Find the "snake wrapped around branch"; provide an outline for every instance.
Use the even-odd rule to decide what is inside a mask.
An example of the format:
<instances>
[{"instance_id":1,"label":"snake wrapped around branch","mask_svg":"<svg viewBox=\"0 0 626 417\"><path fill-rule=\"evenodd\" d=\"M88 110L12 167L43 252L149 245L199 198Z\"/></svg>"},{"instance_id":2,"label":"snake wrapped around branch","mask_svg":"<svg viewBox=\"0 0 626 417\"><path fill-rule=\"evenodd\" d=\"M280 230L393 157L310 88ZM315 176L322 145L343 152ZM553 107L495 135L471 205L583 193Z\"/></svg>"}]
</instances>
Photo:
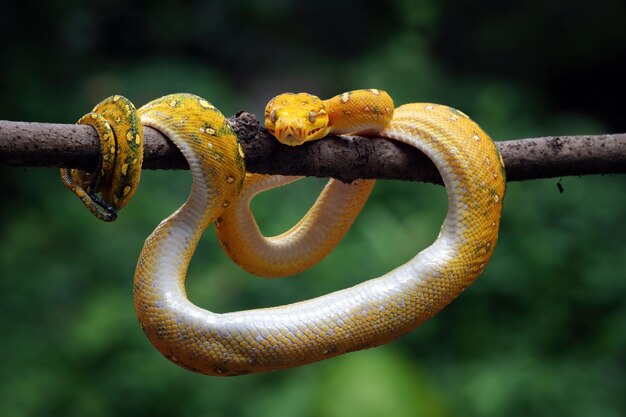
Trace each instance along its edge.
<instances>
[{"instance_id":1,"label":"snake wrapped around branch","mask_svg":"<svg viewBox=\"0 0 626 417\"><path fill-rule=\"evenodd\" d=\"M216 223L221 245L236 263L255 274L269 277L290 275L308 268L328 254L349 229L370 194L374 180L361 180L349 185L331 179L311 209L292 229L276 237L262 236L249 209L250 199L260 191L294 181L298 178L246 173L241 145L223 115L205 99L189 94L174 94L157 99L138 109L120 95L105 100L78 122L92 124L101 138L102 161L95 173L62 169L63 181L97 217L112 221L137 188L141 164L142 125L153 127L169 138L180 150L188 162L192 176L192 190L186 202L159 225L147 239L139 257L133 284L136 313L146 336L163 355L184 368L210 375L234 375L288 368L383 344L411 331L446 306L482 272L495 247L506 184L502 157L488 135L464 113L446 106L427 103L406 104L394 109L393 101L384 91L372 89L348 92L324 101L307 93L278 95L268 103L265 114L266 128L281 142L293 146L331 134L353 133L373 135L403 142L425 153L438 168L448 193L448 211L436 241L409 261L382 276L336 292L284 306L218 314L192 304L186 295L185 282L188 265L205 228Z\"/></svg>"}]
</instances>

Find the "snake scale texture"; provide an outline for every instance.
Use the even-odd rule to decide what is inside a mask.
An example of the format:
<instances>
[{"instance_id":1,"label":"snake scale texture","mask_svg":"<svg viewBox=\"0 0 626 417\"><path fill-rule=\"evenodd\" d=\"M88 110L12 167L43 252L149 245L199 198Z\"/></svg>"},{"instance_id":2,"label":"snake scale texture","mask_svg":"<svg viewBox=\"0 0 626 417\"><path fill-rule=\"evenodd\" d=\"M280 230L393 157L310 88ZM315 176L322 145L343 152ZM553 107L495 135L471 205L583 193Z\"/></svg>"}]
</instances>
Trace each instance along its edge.
<instances>
[{"instance_id":1,"label":"snake scale texture","mask_svg":"<svg viewBox=\"0 0 626 417\"><path fill-rule=\"evenodd\" d=\"M294 367L388 342L412 330L444 308L482 272L495 247L505 189L504 165L496 146L477 124L461 112L446 106L424 103L403 105L394 110L386 93L376 90L356 90L322 102L314 96L287 95L284 108L280 106L281 96L269 103L265 126L283 143L297 145L308 140L317 140L329 133L363 132L403 142L425 153L438 168L448 192L448 211L439 235L434 243L406 263L378 278L316 298L283 306L219 314L200 308L189 301L185 288L187 269L202 233L211 224L216 222L223 248L244 268L269 276L305 269L325 255L343 236L367 198L374 182L363 181L355 186L329 184L307 216L293 229L272 241L260 236L248 209L249 200L257 192L294 179L246 175L242 151L235 135L222 114L206 100L189 94L170 95L151 102L137 110L141 124L158 129L178 147L189 163L193 182L189 198L176 212L162 222L147 239L139 257L134 280L135 309L143 330L157 349L173 362L187 369L210 375L236 375ZM282 125L281 118L295 115L302 121ZM291 106L294 99L305 107L304 122L299 106ZM299 262L309 252L316 252L305 263ZM240 248L249 254L239 256ZM74 184L82 178L76 174Z\"/></svg>"}]
</instances>

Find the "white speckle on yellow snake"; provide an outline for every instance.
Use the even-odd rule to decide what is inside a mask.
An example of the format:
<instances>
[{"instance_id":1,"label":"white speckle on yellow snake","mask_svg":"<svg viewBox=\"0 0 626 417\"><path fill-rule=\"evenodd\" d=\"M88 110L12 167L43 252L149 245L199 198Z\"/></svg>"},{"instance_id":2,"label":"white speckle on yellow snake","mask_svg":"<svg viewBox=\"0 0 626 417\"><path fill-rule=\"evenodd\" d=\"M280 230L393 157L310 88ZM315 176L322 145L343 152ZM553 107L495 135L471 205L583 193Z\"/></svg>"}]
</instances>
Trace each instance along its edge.
<instances>
[{"instance_id":1,"label":"white speckle on yellow snake","mask_svg":"<svg viewBox=\"0 0 626 417\"><path fill-rule=\"evenodd\" d=\"M350 98L350 93L346 92L347 93L343 93L340 98L342 103L344 103L344 104L348 102Z\"/></svg>"},{"instance_id":2,"label":"white speckle on yellow snake","mask_svg":"<svg viewBox=\"0 0 626 417\"><path fill-rule=\"evenodd\" d=\"M203 108L210 109L214 108L208 101L204 100L199 100L199 103Z\"/></svg>"}]
</instances>

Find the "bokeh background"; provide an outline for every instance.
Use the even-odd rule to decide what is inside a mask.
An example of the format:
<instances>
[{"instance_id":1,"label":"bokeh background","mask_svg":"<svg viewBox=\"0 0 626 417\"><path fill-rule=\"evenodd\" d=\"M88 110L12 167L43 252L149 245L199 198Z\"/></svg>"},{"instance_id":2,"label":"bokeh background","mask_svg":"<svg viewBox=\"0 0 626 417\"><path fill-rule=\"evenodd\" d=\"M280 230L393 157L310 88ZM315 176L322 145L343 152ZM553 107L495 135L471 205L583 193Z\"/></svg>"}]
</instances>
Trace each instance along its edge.
<instances>
[{"instance_id":1,"label":"bokeh background","mask_svg":"<svg viewBox=\"0 0 626 417\"><path fill-rule=\"evenodd\" d=\"M99 222L60 184L57 169L0 168L0 413L4 416L385 416L624 416L626 410L626 178L622 176L570 177L560 180L565 192L559 193L556 179L509 184L498 247L484 274L450 306L418 330L388 345L292 370L224 379L192 374L162 358L143 335L135 319L131 281L141 244L158 222L183 202L191 185L188 172L144 172L138 194L113 225ZM326 97L354 88L373 87L388 90L397 103L428 101L449 104L469 114L497 140L549 135L617 133L625 131L623 58L626 54L626 6L620 0L570 1L469 2L448 0L409 0L357 4L343 0L330 3L286 1L165 1L157 2L92 1L4 2L1 11L0 119L72 123L105 96L122 93L138 105L170 92L189 92L204 96L229 116L242 108L259 115L268 99L283 91L308 91ZM196 304L221 312L287 303L323 294L381 274L402 263L433 241L445 213L445 190L431 185L381 181L350 234L326 260L306 273L285 280L267 281L243 273L221 251L212 232L206 233L189 270L189 295ZM312 202L324 181L310 178L300 184L260 196L252 206L265 233L278 233L294 223Z\"/></svg>"}]
</instances>

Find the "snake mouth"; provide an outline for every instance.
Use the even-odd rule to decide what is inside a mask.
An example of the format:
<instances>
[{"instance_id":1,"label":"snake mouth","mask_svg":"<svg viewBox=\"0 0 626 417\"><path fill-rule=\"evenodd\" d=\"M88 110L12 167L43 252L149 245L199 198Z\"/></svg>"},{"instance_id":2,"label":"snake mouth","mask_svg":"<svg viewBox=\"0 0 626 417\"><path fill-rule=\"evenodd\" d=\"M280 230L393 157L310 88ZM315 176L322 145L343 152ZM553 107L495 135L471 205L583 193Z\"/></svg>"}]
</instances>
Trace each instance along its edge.
<instances>
[{"instance_id":1,"label":"snake mouth","mask_svg":"<svg viewBox=\"0 0 626 417\"><path fill-rule=\"evenodd\" d=\"M316 134L322 130L321 126L320 128L315 128L310 130L307 135L308 138L314 137Z\"/></svg>"},{"instance_id":2,"label":"snake mouth","mask_svg":"<svg viewBox=\"0 0 626 417\"><path fill-rule=\"evenodd\" d=\"M279 139L281 143L282 143L289 146L298 146L304 143L306 141L300 137L299 137L289 134Z\"/></svg>"}]
</instances>

